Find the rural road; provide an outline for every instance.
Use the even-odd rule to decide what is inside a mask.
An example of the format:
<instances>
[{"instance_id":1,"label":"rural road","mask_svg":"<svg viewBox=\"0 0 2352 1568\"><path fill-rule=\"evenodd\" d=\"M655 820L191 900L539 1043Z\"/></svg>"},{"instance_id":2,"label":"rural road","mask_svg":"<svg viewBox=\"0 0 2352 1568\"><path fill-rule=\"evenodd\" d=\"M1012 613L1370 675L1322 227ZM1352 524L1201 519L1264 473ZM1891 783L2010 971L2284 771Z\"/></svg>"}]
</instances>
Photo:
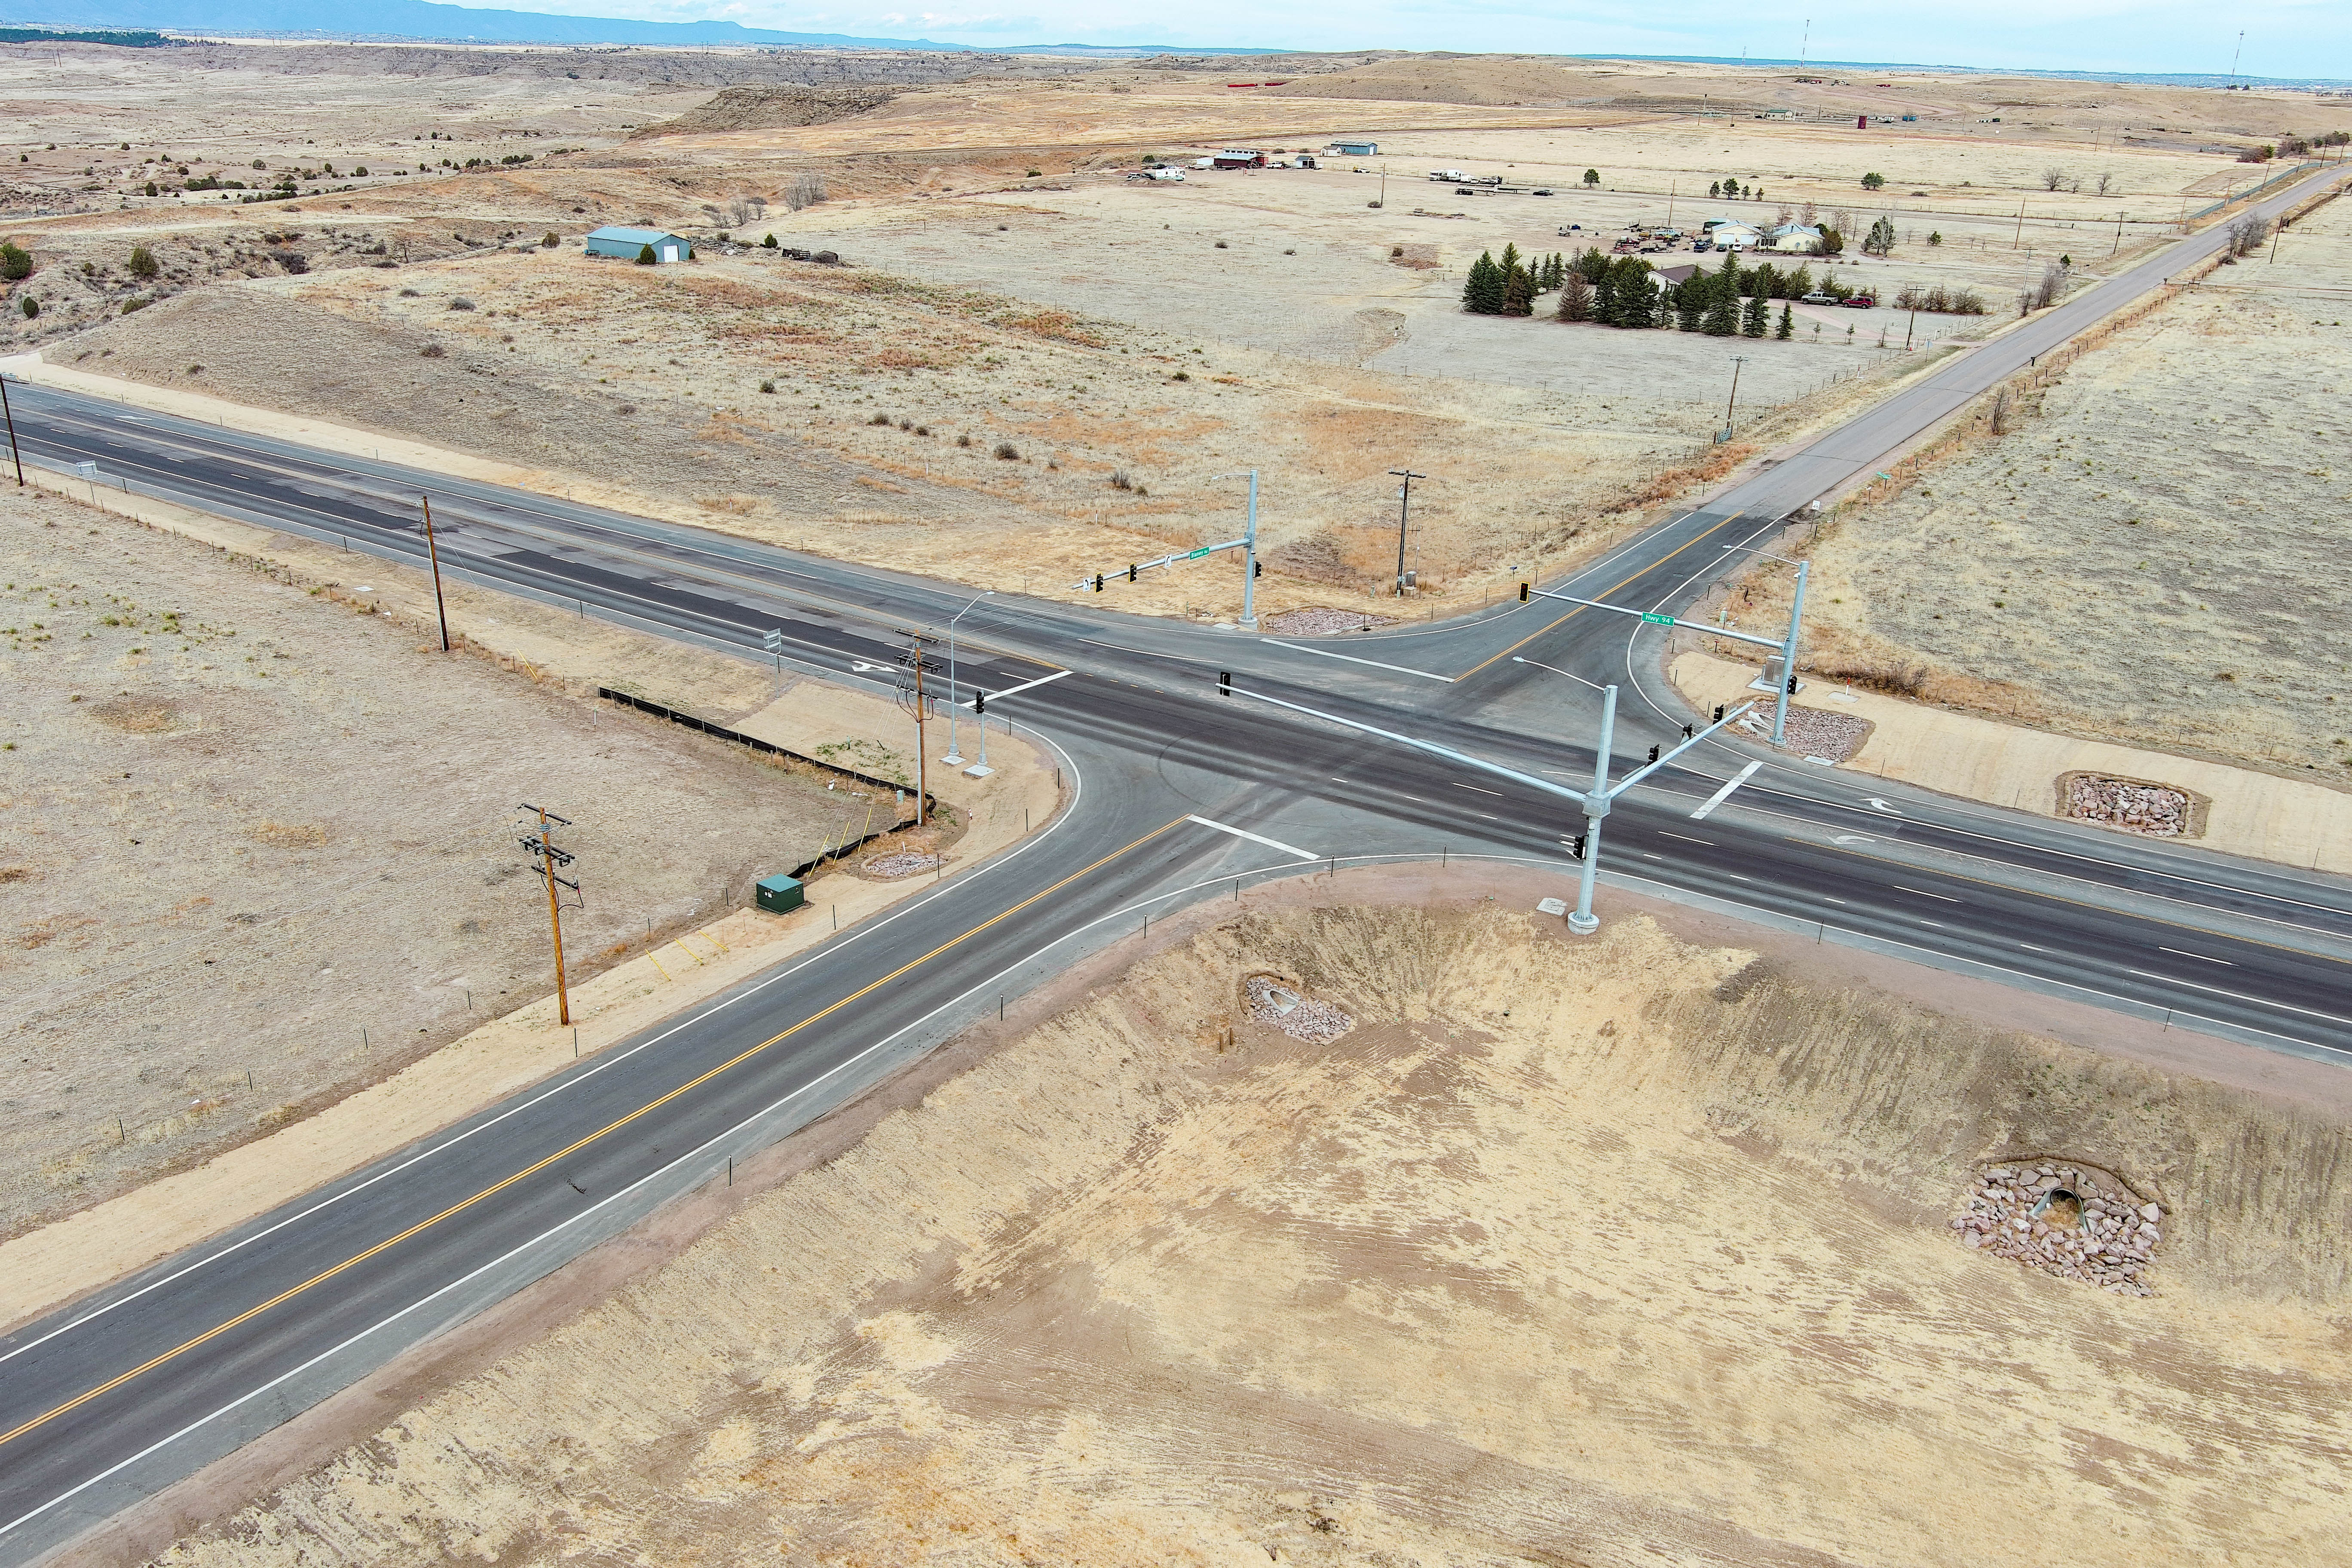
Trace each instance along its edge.
<instances>
[{"instance_id":1,"label":"rural road","mask_svg":"<svg viewBox=\"0 0 2352 1568\"><path fill-rule=\"evenodd\" d=\"M33 1561L544 1274L875 1084L1013 996L1158 916L1275 876L1435 855L1498 857L1557 868L1569 893L1573 806L1545 793L1215 692L1220 670L1242 689L1419 736L1569 784L1590 777L1596 704L1586 686L1507 658L1511 653L1624 688L1616 747L1621 773L1689 718L1655 678L1656 650L1628 619L1538 601L1423 628L1319 641L1253 637L999 595L965 618L967 679L1003 695L989 707L1055 752L1076 790L1068 810L1039 836L694 1011L285 1207L0 1339L0 1563ZM2070 826L1863 778L1719 737L1625 798L1610 819L1605 882L2209 1033L2352 1065L2352 893L2340 879ZM896 626L940 624L969 590L219 429L17 382L10 385L26 459L56 469L92 461L108 483L414 563L422 555L411 500L432 494L445 563L478 582L728 650L757 649L773 626L797 665L853 680L897 660ZM1801 451L1549 587L1638 608L1684 605L1731 568L1724 546L1769 541L1790 512L1872 468L1989 386L2198 258L2200 236L1924 374ZM1762 767L1702 820L1690 814L1751 761Z\"/></svg>"}]
</instances>

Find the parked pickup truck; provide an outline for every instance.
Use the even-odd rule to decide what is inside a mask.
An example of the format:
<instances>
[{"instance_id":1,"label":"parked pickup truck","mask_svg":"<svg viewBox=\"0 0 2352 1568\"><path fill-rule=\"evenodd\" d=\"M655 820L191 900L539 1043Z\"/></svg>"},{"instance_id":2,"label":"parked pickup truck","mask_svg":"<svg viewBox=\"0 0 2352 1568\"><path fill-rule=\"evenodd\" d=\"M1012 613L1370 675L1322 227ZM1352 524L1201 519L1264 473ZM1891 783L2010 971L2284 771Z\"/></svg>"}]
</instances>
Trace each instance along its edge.
<instances>
[{"instance_id":1,"label":"parked pickup truck","mask_svg":"<svg viewBox=\"0 0 2352 1568\"><path fill-rule=\"evenodd\" d=\"M1832 294L1817 291L1801 296L1801 302L1816 305L1835 305L1843 302L1841 297Z\"/></svg>"}]
</instances>

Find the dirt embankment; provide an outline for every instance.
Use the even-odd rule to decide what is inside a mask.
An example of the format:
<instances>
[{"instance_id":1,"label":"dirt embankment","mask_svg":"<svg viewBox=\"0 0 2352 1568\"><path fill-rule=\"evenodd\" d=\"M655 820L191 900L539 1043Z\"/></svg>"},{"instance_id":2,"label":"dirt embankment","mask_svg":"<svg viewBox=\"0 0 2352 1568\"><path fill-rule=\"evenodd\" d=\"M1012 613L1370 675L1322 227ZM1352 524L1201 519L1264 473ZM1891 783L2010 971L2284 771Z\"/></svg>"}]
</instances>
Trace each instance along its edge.
<instances>
[{"instance_id":1,"label":"dirt embankment","mask_svg":"<svg viewBox=\"0 0 2352 1568\"><path fill-rule=\"evenodd\" d=\"M1558 1562L1779 1564L2318 1561L2339 1531L2352 1366L2344 1341L2347 1190L2340 1121L1871 994L1811 985L1748 952L1688 944L1628 918L1589 942L1492 905L1251 910L1174 945L885 1119L850 1152L763 1194L681 1257L163 1557L183 1565L605 1557L717 1563ZM1963 1246L1953 1225L1987 1168L2048 1156L2112 1173L2166 1215L2145 1299L2104 1293ZM1313 1005L1325 1037L1335 1007L1355 1026L1318 1046L1268 1021L1289 992Z\"/></svg>"},{"instance_id":2,"label":"dirt embankment","mask_svg":"<svg viewBox=\"0 0 2352 1568\"><path fill-rule=\"evenodd\" d=\"M545 892L515 836L524 800L575 821L557 841L577 854L581 897L564 894L567 955L575 979L750 901L749 879L803 862L840 828L843 797L816 782L749 762L736 750L551 687L484 658L442 655L432 635L375 615L379 565L360 555L337 589L307 591L276 572L52 498L33 499L0 491L0 675L10 695L0 730L0 937L5 945L11 1071L0 1122L11 1156L0 1183L0 1232L16 1231L226 1146L370 1081L553 989ZM745 708L765 700L763 673L728 664Z\"/></svg>"}]
</instances>

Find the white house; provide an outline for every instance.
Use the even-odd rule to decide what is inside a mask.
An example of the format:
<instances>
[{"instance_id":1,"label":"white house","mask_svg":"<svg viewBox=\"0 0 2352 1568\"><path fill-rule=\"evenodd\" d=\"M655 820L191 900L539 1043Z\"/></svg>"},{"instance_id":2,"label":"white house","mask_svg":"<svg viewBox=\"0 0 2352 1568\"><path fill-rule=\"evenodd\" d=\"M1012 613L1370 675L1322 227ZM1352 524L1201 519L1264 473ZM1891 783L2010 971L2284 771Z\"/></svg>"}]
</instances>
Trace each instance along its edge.
<instances>
[{"instance_id":1,"label":"white house","mask_svg":"<svg viewBox=\"0 0 2352 1568\"><path fill-rule=\"evenodd\" d=\"M1713 226L1708 231L1708 237L1717 250L1745 250L1756 248L1763 243L1764 237L1760 230L1744 223L1728 221Z\"/></svg>"},{"instance_id":2,"label":"white house","mask_svg":"<svg viewBox=\"0 0 2352 1568\"><path fill-rule=\"evenodd\" d=\"M1790 254L1819 254L1822 246L1822 230L1816 226L1791 223L1779 226L1768 231L1766 237L1772 251Z\"/></svg>"}]
</instances>

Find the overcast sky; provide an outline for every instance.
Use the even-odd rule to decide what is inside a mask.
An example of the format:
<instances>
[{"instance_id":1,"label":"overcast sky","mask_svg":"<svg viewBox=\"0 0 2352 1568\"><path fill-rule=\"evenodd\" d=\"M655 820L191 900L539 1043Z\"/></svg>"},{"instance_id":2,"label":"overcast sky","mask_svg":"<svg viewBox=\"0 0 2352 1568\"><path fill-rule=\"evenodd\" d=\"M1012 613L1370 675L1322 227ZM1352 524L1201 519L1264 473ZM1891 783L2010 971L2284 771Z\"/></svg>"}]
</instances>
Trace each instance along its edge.
<instances>
[{"instance_id":1,"label":"overcast sky","mask_svg":"<svg viewBox=\"0 0 2352 1568\"><path fill-rule=\"evenodd\" d=\"M1107 6L1080 0L1015 0L931 11L849 0L803 7L782 0L497 0L521 9L670 20L722 19L779 29L927 38L975 45L1070 42L1256 46L1312 49L1395 48L1571 54L1625 53L1719 56L1851 60L2095 70L2227 72L2241 28L2246 30L2242 71L2253 76L2352 78L2352 5L2341 0L2263 0L2235 5L2183 0L1980 0L1948 5L1840 0L1302 0L1279 7L1237 0L1196 0L1183 6Z\"/></svg>"}]
</instances>

